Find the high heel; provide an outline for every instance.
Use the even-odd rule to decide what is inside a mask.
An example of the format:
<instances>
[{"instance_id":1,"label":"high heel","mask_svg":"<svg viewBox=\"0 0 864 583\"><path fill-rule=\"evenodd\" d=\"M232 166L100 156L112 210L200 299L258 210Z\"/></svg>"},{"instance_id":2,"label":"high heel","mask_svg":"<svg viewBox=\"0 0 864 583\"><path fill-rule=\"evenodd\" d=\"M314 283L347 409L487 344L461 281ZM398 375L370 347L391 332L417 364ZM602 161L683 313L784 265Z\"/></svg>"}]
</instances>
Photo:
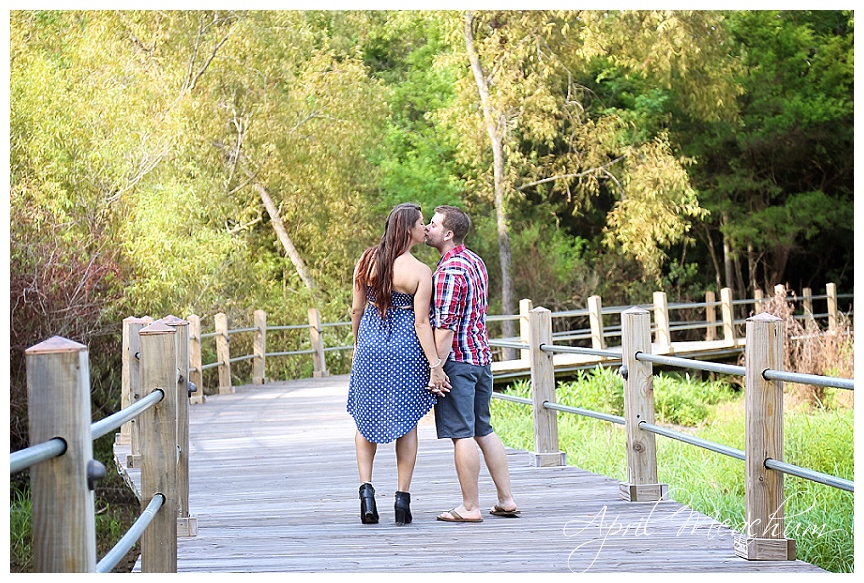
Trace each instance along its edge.
<instances>
[{"instance_id":1,"label":"high heel","mask_svg":"<svg viewBox=\"0 0 864 583\"><path fill-rule=\"evenodd\" d=\"M412 517L410 509L410 493L397 491L396 490L394 508L395 514L395 521L397 525L401 526L412 522Z\"/></svg>"},{"instance_id":2,"label":"high heel","mask_svg":"<svg viewBox=\"0 0 864 583\"><path fill-rule=\"evenodd\" d=\"M371 483L365 482L359 487L359 494L361 506L361 522L365 524L377 524L379 521L379 516L375 499L375 491Z\"/></svg>"}]
</instances>

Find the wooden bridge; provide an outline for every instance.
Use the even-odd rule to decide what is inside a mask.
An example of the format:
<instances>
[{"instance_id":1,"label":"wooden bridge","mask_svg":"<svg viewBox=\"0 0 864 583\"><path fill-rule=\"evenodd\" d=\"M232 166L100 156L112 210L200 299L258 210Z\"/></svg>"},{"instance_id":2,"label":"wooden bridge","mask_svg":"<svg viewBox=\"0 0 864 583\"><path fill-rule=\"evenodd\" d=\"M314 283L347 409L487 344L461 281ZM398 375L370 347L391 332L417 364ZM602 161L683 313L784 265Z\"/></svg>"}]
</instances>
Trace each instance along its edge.
<instances>
[{"instance_id":1,"label":"wooden bridge","mask_svg":"<svg viewBox=\"0 0 864 583\"><path fill-rule=\"evenodd\" d=\"M853 380L782 371L782 319L759 313L747 319L744 343L737 336L730 294L723 293L723 340L714 339L713 301L708 297L706 322L670 324L663 293L655 295L653 331L649 310L639 305L620 311L621 326L604 329L599 299L589 308L591 349L556 344L585 336L583 331L555 333L551 318L579 315L520 305L520 339L496 340L499 346L521 351L519 360L492 364L497 377L531 375L532 399L497 395L533 406L535 451L508 451L514 491L523 514L518 519L488 516L482 524L449 524L436 521L435 515L458 504L460 495L449 440L437 440L429 416L420 422L420 449L412 490L414 523L399 528L391 522L396 473L393 446L380 446L374 479L383 521L378 525L360 524L353 421L345 410L348 376L327 376L320 323L310 315L310 325L267 326L263 312L256 310L254 327L228 330L224 315L217 315L215 332L202 334L197 316L124 319L122 410L92 423L87 347L62 337L51 338L27 350L31 446L10 456L10 472L31 470L34 555L38 572L109 572L138 540L141 558L135 569L144 572L717 572L819 572L820 568L796 560L795 541L784 537L782 510L770 501L783 499L784 473L854 492L854 482L782 462L782 382L791 381L852 390ZM653 423L652 364L745 376L748 420L743 451L701 441ZM745 460L747 524L767 526L763 532L739 533L674 501L674 490L657 480L655 433ZM628 484L564 465L557 436L557 411L596 416L626 427ZM115 462L142 502L142 515L111 551L97 563L92 485L105 470L92 457L92 441L115 430ZM560 369L589 367L618 362L624 382L624 418L565 407L555 403L555 377ZM313 379L267 383L263 366L267 356L312 355ZM267 330L308 328L312 348L268 354L264 338ZM230 355L229 334L254 332L253 355ZM231 385L230 363L253 359L251 385ZM698 360L746 346L746 367ZM707 328L703 342L674 342L675 329ZM219 390L203 399L201 373L216 368ZM201 363L201 339L215 337L217 363ZM485 470L481 474L482 501L489 507L494 503L494 488ZM827 293L829 334L837 320L834 286ZM621 347L605 347L609 335L621 335Z\"/></svg>"},{"instance_id":2,"label":"wooden bridge","mask_svg":"<svg viewBox=\"0 0 864 583\"><path fill-rule=\"evenodd\" d=\"M731 529L674 501L628 502L621 499L618 481L570 466L534 467L528 451L508 450L514 493L522 512L520 519L487 516L481 524L451 524L435 521L435 515L460 503L450 441L436 439L431 413L419 423L420 447L412 489L413 524L395 527L392 508L396 476L394 446L380 446L373 475L382 522L366 526L359 521L358 479L353 438L356 426L345 410L348 381L347 375L236 387L234 393L215 395L189 409L189 511L197 523L197 536L178 538L178 573L272 572L592 572L825 572L802 561L749 561L735 555ZM496 492L484 467L480 479L481 502L491 508ZM125 460L129 445L115 445L118 460ZM141 472L123 467L137 488Z\"/></svg>"}]
</instances>

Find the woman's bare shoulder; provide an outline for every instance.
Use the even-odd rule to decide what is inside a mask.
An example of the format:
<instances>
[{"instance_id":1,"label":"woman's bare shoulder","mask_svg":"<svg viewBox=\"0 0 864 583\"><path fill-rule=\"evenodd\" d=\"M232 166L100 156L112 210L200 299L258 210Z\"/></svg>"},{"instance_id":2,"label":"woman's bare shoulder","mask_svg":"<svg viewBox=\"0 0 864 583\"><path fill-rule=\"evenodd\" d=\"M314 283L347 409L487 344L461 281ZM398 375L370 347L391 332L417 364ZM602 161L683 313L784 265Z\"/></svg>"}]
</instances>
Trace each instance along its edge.
<instances>
[{"instance_id":1,"label":"woman's bare shoulder","mask_svg":"<svg viewBox=\"0 0 864 583\"><path fill-rule=\"evenodd\" d=\"M431 269L426 264L409 254L402 255L394 266L394 287L406 293L415 293L417 288L421 281L426 280L431 280Z\"/></svg>"},{"instance_id":2,"label":"woman's bare shoulder","mask_svg":"<svg viewBox=\"0 0 864 583\"><path fill-rule=\"evenodd\" d=\"M424 273L431 273L431 268L425 263L418 259L412 255L413 262L416 269Z\"/></svg>"},{"instance_id":3,"label":"woman's bare shoulder","mask_svg":"<svg viewBox=\"0 0 864 583\"><path fill-rule=\"evenodd\" d=\"M410 270L431 271L428 265L418 259L412 254L409 252L406 253L398 257L394 263L394 266L400 266Z\"/></svg>"}]
</instances>

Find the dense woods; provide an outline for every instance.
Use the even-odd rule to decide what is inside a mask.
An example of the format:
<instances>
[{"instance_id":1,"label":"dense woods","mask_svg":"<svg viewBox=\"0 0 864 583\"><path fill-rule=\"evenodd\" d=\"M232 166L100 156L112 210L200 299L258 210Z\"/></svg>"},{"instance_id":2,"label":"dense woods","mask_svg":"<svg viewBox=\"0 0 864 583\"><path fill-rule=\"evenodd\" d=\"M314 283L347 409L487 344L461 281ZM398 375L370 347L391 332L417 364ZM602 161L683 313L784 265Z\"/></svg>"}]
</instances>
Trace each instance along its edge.
<instances>
[{"instance_id":1,"label":"dense woods","mask_svg":"<svg viewBox=\"0 0 864 583\"><path fill-rule=\"evenodd\" d=\"M781 283L820 290L831 281L843 292L853 291L854 22L851 11L397 11L12 11L10 19L10 283L11 448L26 446L26 395L23 350L55 334L90 345L95 416L102 417L119 399L119 334L124 317L227 313L245 320L259 307L276 323L303 323L308 307L317 307L328 322L348 319L352 266L362 249L378 240L388 208L399 202L418 201L427 220L436 204L461 204L476 224L468 242L490 266L493 313L512 313L523 296L552 309L581 306L595 293L614 304L646 302L657 288L677 299L700 299L706 290L730 286L739 298ZM436 258L425 248L418 255L431 265Z\"/></svg>"}]
</instances>

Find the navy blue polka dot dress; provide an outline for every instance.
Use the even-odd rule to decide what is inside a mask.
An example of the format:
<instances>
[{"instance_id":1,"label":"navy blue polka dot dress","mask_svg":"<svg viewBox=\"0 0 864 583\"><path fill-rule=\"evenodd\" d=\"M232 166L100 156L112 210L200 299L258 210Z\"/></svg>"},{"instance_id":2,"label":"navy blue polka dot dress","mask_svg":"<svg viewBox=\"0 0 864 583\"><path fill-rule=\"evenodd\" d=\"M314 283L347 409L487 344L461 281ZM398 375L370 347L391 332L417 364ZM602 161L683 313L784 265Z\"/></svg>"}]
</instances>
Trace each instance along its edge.
<instances>
[{"instance_id":1,"label":"navy blue polka dot dress","mask_svg":"<svg viewBox=\"0 0 864 583\"><path fill-rule=\"evenodd\" d=\"M413 295L393 291L392 305L383 321L375 307L368 302L359 325L357 343L350 379L347 409L354 419L359 431L368 441L376 443L389 443L410 431L435 403L435 397L426 389L429 379L429 364L421 348L414 326ZM370 293L367 289L367 298L371 303Z\"/></svg>"}]
</instances>

